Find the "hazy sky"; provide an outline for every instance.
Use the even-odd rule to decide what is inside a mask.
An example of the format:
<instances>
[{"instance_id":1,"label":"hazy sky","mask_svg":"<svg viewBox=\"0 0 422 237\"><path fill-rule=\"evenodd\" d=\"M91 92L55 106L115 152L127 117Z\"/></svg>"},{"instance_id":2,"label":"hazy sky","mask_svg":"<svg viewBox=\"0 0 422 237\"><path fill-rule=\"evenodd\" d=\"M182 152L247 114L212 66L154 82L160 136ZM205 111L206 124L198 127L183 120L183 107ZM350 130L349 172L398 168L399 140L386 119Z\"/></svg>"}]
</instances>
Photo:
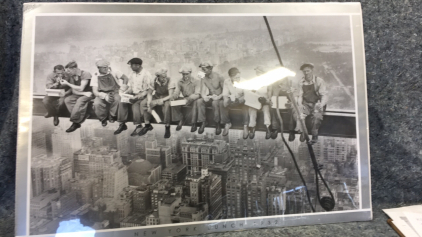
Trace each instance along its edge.
<instances>
[{"instance_id":1,"label":"hazy sky","mask_svg":"<svg viewBox=\"0 0 422 237\"><path fill-rule=\"evenodd\" d=\"M121 39L139 39L164 38L191 34L225 32L226 30L235 31L262 28L266 27L262 16L144 16L38 16L36 20L36 44L71 43L77 41L87 41L97 40L99 41ZM344 35L345 39L350 39L349 16L270 16L268 19L273 30L283 30L323 32L326 36L340 37Z\"/></svg>"}]
</instances>

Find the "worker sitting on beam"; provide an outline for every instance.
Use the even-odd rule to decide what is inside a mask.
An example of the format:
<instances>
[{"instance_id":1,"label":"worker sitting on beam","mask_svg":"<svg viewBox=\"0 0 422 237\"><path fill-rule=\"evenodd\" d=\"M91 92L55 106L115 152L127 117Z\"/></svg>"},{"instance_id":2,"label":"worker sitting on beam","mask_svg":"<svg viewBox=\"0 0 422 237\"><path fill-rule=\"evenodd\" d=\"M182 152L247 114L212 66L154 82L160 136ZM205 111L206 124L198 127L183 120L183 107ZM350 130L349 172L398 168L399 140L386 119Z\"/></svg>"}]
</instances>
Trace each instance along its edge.
<instances>
[{"instance_id":1,"label":"worker sitting on beam","mask_svg":"<svg viewBox=\"0 0 422 237\"><path fill-rule=\"evenodd\" d=\"M221 130L221 125L225 124L224 131L222 135L227 136L229 132L231 125L230 119L228 113L228 108L224 108L223 95L222 95L224 84L224 78L217 73L212 71L213 69L213 64L210 62L202 62L199 66L205 75L201 76L201 96L204 102L199 108L199 112L200 116L205 116L205 112L206 106L212 106L214 116L214 120L216 125L215 135L220 135L222 131ZM199 133L203 132L207 121L204 121L201 126Z\"/></svg>"},{"instance_id":2,"label":"worker sitting on beam","mask_svg":"<svg viewBox=\"0 0 422 237\"><path fill-rule=\"evenodd\" d=\"M165 125L165 131L164 138L169 138L171 135L170 129L171 117L171 112L170 99L171 99L175 89L175 85L167 75L167 69L160 69L155 73L156 77L153 83L154 94L147 98L152 98L152 100L147 100L142 102L141 105L143 112L145 124L149 124L152 117L151 110L155 108L161 108L163 113L164 117L163 121ZM140 135L144 135L148 130L146 125L141 131Z\"/></svg>"},{"instance_id":3,"label":"worker sitting on beam","mask_svg":"<svg viewBox=\"0 0 422 237\"><path fill-rule=\"evenodd\" d=\"M95 73L93 78L91 80L91 85L93 92L96 97L94 101L94 110L97 117L101 122L103 127L107 126L107 120L112 123L117 120L118 110L119 105L120 101L119 89L121 84L126 86L128 80L127 76L116 70L111 70L110 63L106 60L102 59L95 62L98 69L98 73ZM120 83L119 80L123 80L123 83Z\"/></svg>"},{"instance_id":4,"label":"worker sitting on beam","mask_svg":"<svg viewBox=\"0 0 422 237\"><path fill-rule=\"evenodd\" d=\"M59 111L64 104L64 100L66 96L70 95L71 93L70 87L66 86L61 83L62 80L69 81L70 75L66 73L63 65L57 65L53 68L53 72L48 75L47 78L46 89L59 89L65 90L65 94L60 97L54 96L50 96L46 95L43 100L43 103L47 111L47 112L44 116L45 118L54 117L53 122L54 126L57 126L59 123Z\"/></svg>"},{"instance_id":5,"label":"worker sitting on beam","mask_svg":"<svg viewBox=\"0 0 422 237\"><path fill-rule=\"evenodd\" d=\"M127 103L120 102L118 112L118 120L117 120L120 124L118 128L114 133L116 135L127 129L126 123L128 119L129 110L129 106L131 106L133 114L133 122L136 127L130 136L136 136L141 134L142 128L142 119L143 113L141 105L142 101L147 99L149 92L153 90L151 81L153 80L151 74L145 69L142 66L143 61L139 58L133 58L127 62L133 71L129 76L128 89L122 93L134 96L129 100L131 104ZM145 124L148 130L153 130L151 124Z\"/></svg>"},{"instance_id":6,"label":"worker sitting on beam","mask_svg":"<svg viewBox=\"0 0 422 237\"><path fill-rule=\"evenodd\" d=\"M72 94L66 97L64 101L67 108L71 114L70 116L70 120L73 124L65 131L69 133L74 131L81 127L81 125L89 115L88 110L89 103L94 97L90 83L92 76L89 72L79 69L77 63L74 61L70 61L65 67L70 76L69 82L64 80L60 81L62 85L65 85L70 87L72 91Z\"/></svg>"},{"instance_id":7,"label":"worker sitting on beam","mask_svg":"<svg viewBox=\"0 0 422 237\"><path fill-rule=\"evenodd\" d=\"M311 131L312 137L312 144L316 143L318 139L318 131L323 119L323 113L325 110L328 100L327 90L325 81L321 78L314 75L313 73L314 65L311 63L304 63L300 68L304 75L302 79L299 84L299 94L297 103L299 107L300 113L300 119L305 120L309 115L312 120L312 127ZM296 112L294 112L294 118L296 122L296 128L295 130L301 132L300 140L301 142L305 142L305 137L301 131L300 126Z\"/></svg>"},{"instance_id":8,"label":"worker sitting on beam","mask_svg":"<svg viewBox=\"0 0 422 237\"><path fill-rule=\"evenodd\" d=\"M200 95L200 81L195 79L191 76L192 68L188 66L183 66L178 72L182 74L182 78L176 83L176 88L172 96L172 100L178 101L177 100L186 99L186 106L191 106L191 113L190 113L192 125L191 132L196 132L198 123L205 123L205 115L198 113L199 104L203 104L203 100ZM174 121L179 121L176 131L181 130L188 116L181 112L181 105L179 106L172 106L172 115ZM181 93L184 98L179 98Z\"/></svg>"},{"instance_id":9,"label":"worker sitting on beam","mask_svg":"<svg viewBox=\"0 0 422 237\"><path fill-rule=\"evenodd\" d=\"M230 78L226 79L224 83L223 93L224 103L225 108L237 108L242 111L243 123L244 127L243 132L243 140L248 138L253 139L255 135L257 114L257 109L245 105L244 90L234 86L234 82L239 82L241 79L240 72L236 67L229 69L228 73ZM264 111L265 123L269 125L270 124L269 107L267 106L263 108Z\"/></svg>"}]
</instances>

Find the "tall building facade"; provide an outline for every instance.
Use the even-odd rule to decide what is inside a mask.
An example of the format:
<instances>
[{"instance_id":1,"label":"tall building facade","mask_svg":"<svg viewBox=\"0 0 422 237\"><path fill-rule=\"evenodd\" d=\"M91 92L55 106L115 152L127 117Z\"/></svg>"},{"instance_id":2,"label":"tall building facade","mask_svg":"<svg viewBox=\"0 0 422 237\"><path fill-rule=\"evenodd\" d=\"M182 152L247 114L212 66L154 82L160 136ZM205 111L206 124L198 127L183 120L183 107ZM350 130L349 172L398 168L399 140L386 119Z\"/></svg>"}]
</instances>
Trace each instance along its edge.
<instances>
[{"instance_id":1,"label":"tall building facade","mask_svg":"<svg viewBox=\"0 0 422 237\"><path fill-rule=\"evenodd\" d=\"M53 132L52 135L52 149L53 155L58 156L70 158L74 158L73 157L74 152L80 150L82 147L80 131L78 130L72 133L66 133L63 128L59 127L56 127Z\"/></svg>"},{"instance_id":2,"label":"tall building facade","mask_svg":"<svg viewBox=\"0 0 422 237\"><path fill-rule=\"evenodd\" d=\"M126 187L129 185L128 179L128 175L126 167L120 163L114 163L113 165L103 170L103 197L114 198L118 198L119 193Z\"/></svg>"},{"instance_id":3,"label":"tall building facade","mask_svg":"<svg viewBox=\"0 0 422 237\"><path fill-rule=\"evenodd\" d=\"M171 148L169 147L157 146L157 142L156 140L148 141L148 139L145 143L145 154L146 160L152 163L153 164L158 164L162 166L162 170L169 166L172 162L171 155Z\"/></svg>"},{"instance_id":4,"label":"tall building facade","mask_svg":"<svg viewBox=\"0 0 422 237\"><path fill-rule=\"evenodd\" d=\"M227 162L229 155L228 144L224 141L205 138L206 139L200 139L189 139L186 141L182 142L182 154L183 162L187 167L188 174L194 175L199 174L203 168L207 168L211 164L217 163L221 164Z\"/></svg>"},{"instance_id":5,"label":"tall building facade","mask_svg":"<svg viewBox=\"0 0 422 237\"><path fill-rule=\"evenodd\" d=\"M32 140L31 153L32 157L35 157L41 155L47 155L46 136L45 132L42 131L32 132Z\"/></svg>"}]
</instances>

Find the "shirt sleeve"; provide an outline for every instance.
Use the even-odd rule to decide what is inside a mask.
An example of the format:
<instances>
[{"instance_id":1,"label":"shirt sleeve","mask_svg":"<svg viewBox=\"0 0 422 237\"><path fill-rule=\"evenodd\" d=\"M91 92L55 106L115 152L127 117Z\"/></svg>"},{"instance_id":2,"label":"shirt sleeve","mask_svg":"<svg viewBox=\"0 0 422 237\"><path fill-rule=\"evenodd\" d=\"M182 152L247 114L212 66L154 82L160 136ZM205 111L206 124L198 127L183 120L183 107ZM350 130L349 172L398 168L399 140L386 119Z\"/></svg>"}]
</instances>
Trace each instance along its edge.
<instances>
[{"instance_id":1,"label":"shirt sleeve","mask_svg":"<svg viewBox=\"0 0 422 237\"><path fill-rule=\"evenodd\" d=\"M321 78L318 77L317 82L316 82L318 86L318 93L322 96L327 95L327 89L325 81Z\"/></svg>"},{"instance_id":2,"label":"shirt sleeve","mask_svg":"<svg viewBox=\"0 0 422 237\"><path fill-rule=\"evenodd\" d=\"M143 80L143 90L145 91L149 89L154 90L154 79L151 74L147 71L146 70Z\"/></svg>"},{"instance_id":3,"label":"shirt sleeve","mask_svg":"<svg viewBox=\"0 0 422 237\"><path fill-rule=\"evenodd\" d=\"M205 79L201 79L199 83L199 86L200 90L199 88L200 93L203 98L208 95L207 91L207 87L204 82Z\"/></svg>"},{"instance_id":4,"label":"shirt sleeve","mask_svg":"<svg viewBox=\"0 0 422 237\"><path fill-rule=\"evenodd\" d=\"M180 83L181 82L177 82L175 85L175 90L173 95L170 95L174 97L174 98L178 98L180 94L181 91L180 86L181 88Z\"/></svg>"},{"instance_id":5,"label":"shirt sleeve","mask_svg":"<svg viewBox=\"0 0 422 237\"><path fill-rule=\"evenodd\" d=\"M195 84L195 92L193 93L203 96L202 93L202 78L201 80L197 80L193 79Z\"/></svg>"},{"instance_id":6,"label":"shirt sleeve","mask_svg":"<svg viewBox=\"0 0 422 237\"><path fill-rule=\"evenodd\" d=\"M92 77L91 73L84 71L83 72L81 75L81 80L90 80Z\"/></svg>"},{"instance_id":7,"label":"shirt sleeve","mask_svg":"<svg viewBox=\"0 0 422 237\"><path fill-rule=\"evenodd\" d=\"M229 86L225 80L223 87L222 95L224 96L228 96L230 95Z\"/></svg>"},{"instance_id":8,"label":"shirt sleeve","mask_svg":"<svg viewBox=\"0 0 422 237\"><path fill-rule=\"evenodd\" d=\"M56 87L52 85L56 84L55 83L54 76L53 74L49 74L47 77L46 89L56 89Z\"/></svg>"},{"instance_id":9,"label":"shirt sleeve","mask_svg":"<svg viewBox=\"0 0 422 237\"><path fill-rule=\"evenodd\" d=\"M113 75L116 79L118 81L123 75L124 74L120 71L116 70L117 71L113 71Z\"/></svg>"},{"instance_id":10,"label":"shirt sleeve","mask_svg":"<svg viewBox=\"0 0 422 237\"><path fill-rule=\"evenodd\" d=\"M168 89L175 89L176 87L176 83L174 79L173 81L170 77L169 80Z\"/></svg>"},{"instance_id":11,"label":"shirt sleeve","mask_svg":"<svg viewBox=\"0 0 422 237\"><path fill-rule=\"evenodd\" d=\"M298 93L298 97L302 97L303 95L303 87L302 89L303 84L301 80L299 83Z\"/></svg>"},{"instance_id":12,"label":"shirt sleeve","mask_svg":"<svg viewBox=\"0 0 422 237\"><path fill-rule=\"evenodd\" d=\"M91 78L90 86L93 87L98 87L98 75L93 75L95 76Z\"/></svg>"}]
</instances>

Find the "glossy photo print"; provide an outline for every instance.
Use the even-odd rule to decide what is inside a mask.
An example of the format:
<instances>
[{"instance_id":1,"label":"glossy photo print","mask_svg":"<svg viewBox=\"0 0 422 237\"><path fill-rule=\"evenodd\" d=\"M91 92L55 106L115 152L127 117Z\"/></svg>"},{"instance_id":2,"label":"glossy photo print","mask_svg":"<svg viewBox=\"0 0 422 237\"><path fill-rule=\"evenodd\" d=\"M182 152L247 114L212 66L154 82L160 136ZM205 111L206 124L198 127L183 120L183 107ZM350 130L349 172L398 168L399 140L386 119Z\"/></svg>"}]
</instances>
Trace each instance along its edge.
<instances>
[{"instance_id":1,"label":"glossy photo print","mask_svg":"<svg viewBox=\"0 0 422 237\"><path fill-rule=\"evenodd\" d=\"M29 40L22 44L22 61L21 84L20 114L20 126L18 144L18 178L22 185L21 195L17 198L17 236L72 236L76 234L86 236L174 236L257 228L367 220L372 218L370 198L369 151L367 127L366 85L360 4L173 4L69 4L67 8L60 4L26 4L24 38Z\"/></svg>"}]
</instances>

